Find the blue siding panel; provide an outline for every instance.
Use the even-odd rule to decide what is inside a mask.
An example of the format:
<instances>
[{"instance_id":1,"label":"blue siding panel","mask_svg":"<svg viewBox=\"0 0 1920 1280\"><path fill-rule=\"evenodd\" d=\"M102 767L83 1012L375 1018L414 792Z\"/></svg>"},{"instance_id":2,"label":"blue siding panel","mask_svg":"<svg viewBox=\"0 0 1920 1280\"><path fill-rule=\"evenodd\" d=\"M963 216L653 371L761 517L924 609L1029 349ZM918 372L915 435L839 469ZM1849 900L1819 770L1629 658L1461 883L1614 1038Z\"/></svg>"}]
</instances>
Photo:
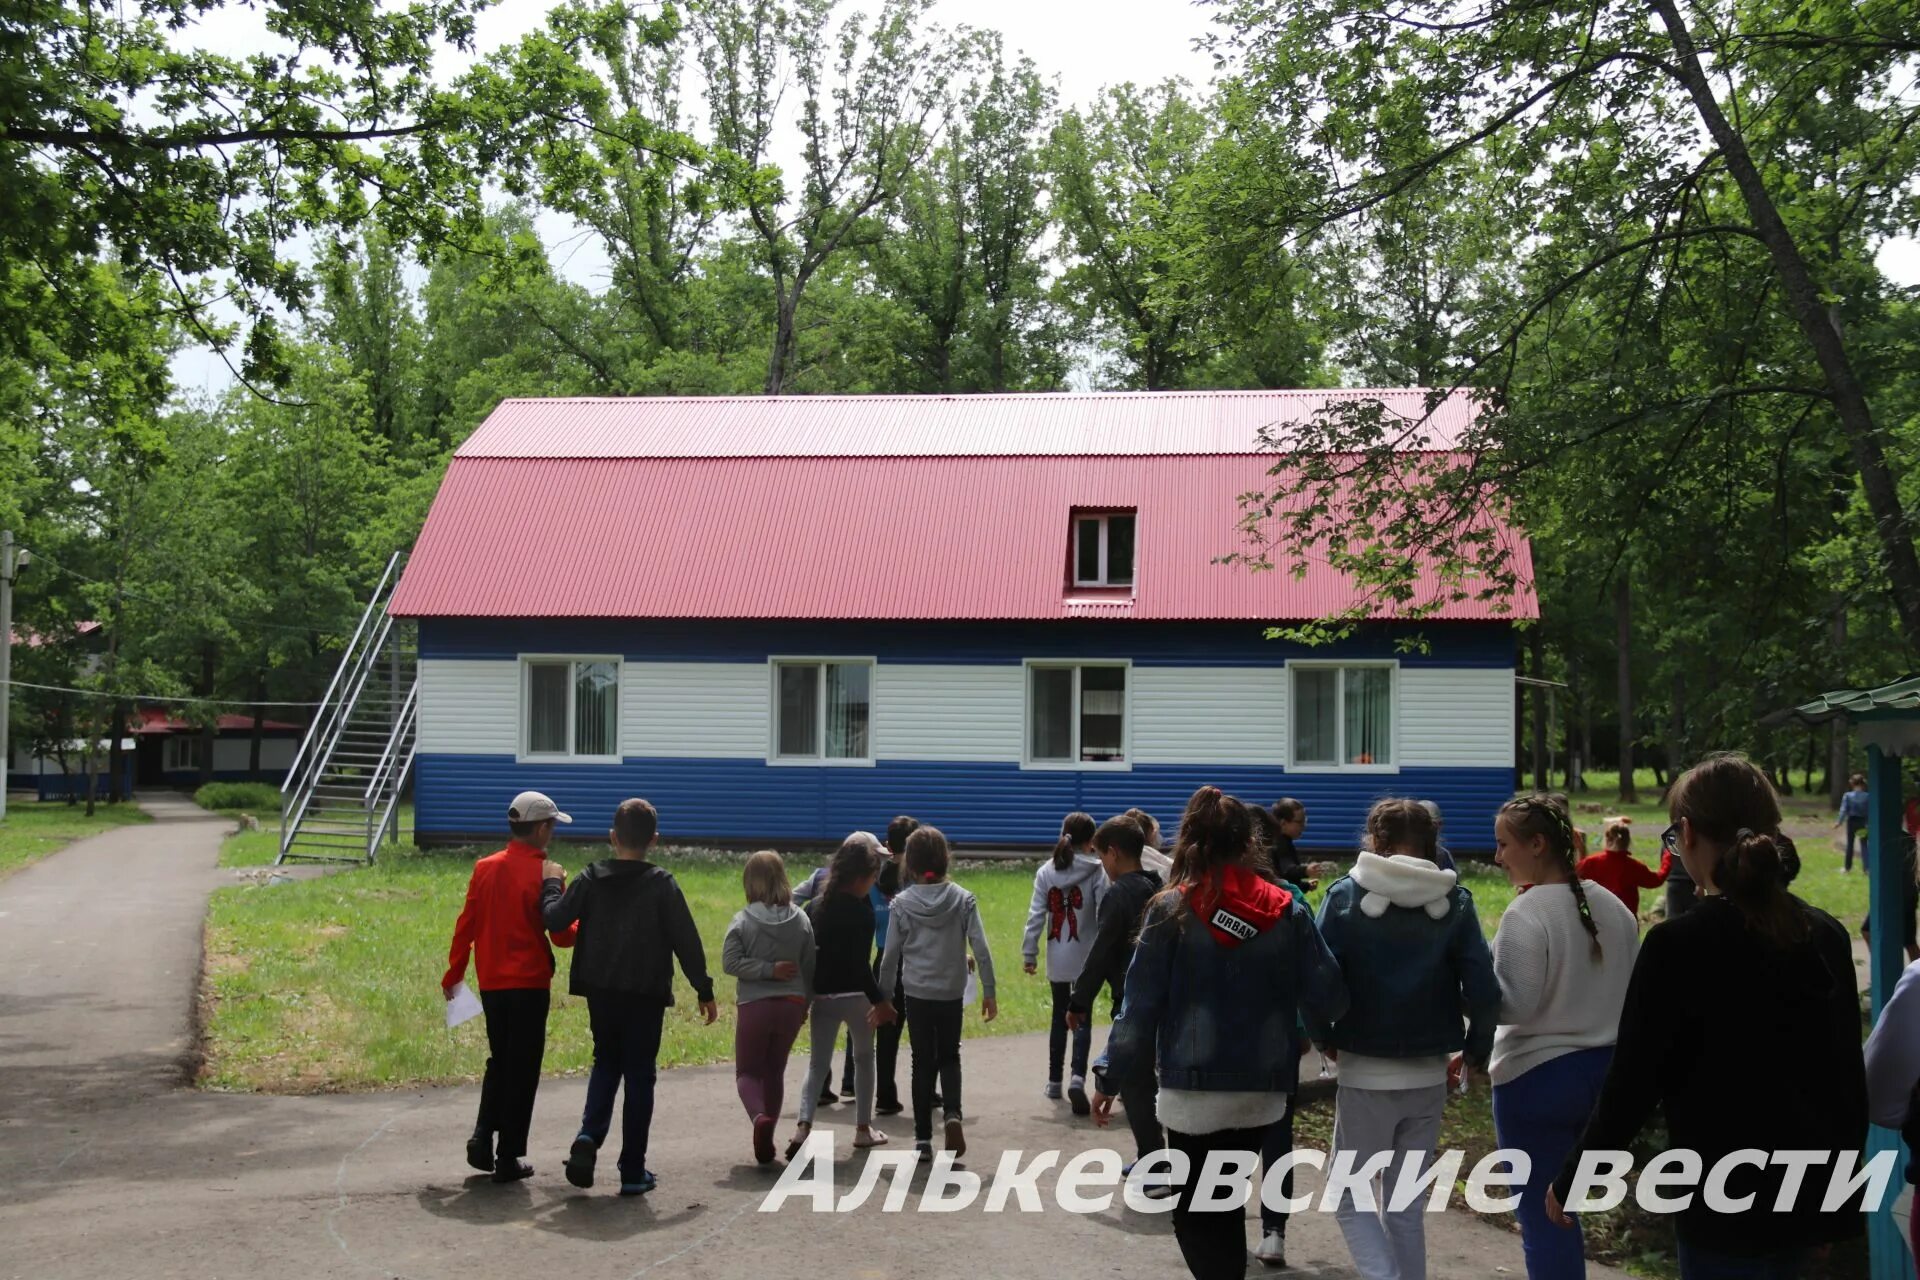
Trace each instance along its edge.
<instances>
[{"instance_id":1,"label":"blue siding panel","mask_svg":"<svg viewBox=\"0 0 1920 1280\"><path fill-rule=\"evenodd\" d=\"M1141 665L1262 665L1299 657L1398 658L1412 666L1512 667L1515 656L1512 625L1499 621L1369 625L1341 645L1314 649L1265 638L1259 624L1069 620L1052 623L891 623L554 619L433 619L420 622L420 653L423 658L502 659L528 652L620 654L634 661L762 661L772 654L874 656L893 663L997 662L1050 657L1129 658ZM1396 643L1418 636L1429 651L1398 653Z\"/></svg>"},{"instance_id":2,"label":"blue siding panel","mask_svg":"<svg viewBox=\"0 0 1920 1280\"><path fill-rule=\"evenodd\" d=\"M629 759L618 765L521 764L510 756L432 755L418 757L415 782L416 830L423 839L505 835L505 803L523 788L548 792L575 820L570 836L600 839L621 799L644 795L660 809L664 839L830 843L859 828L880 832L893 815L906 812L940 827L957 843L979 846L1051 844L1064 813L1081 808L1101 818L1137 805L1152 813L1171 832L1192 790L1209 783L1262 805L1289 794L1308 806L1307 848L1352 849L1370 803L1386 795L1436 800L1445 812L1448 843L1466 852L1491 849L1493 812L1513 793L1510 769L1405 769L1396 775L1292 773L1278 767L1179 765L1137 766L1129 771L1026 770L1003 763L884 761L872 768L785 767L750 759Z\"/></svg>"}]
</instances>

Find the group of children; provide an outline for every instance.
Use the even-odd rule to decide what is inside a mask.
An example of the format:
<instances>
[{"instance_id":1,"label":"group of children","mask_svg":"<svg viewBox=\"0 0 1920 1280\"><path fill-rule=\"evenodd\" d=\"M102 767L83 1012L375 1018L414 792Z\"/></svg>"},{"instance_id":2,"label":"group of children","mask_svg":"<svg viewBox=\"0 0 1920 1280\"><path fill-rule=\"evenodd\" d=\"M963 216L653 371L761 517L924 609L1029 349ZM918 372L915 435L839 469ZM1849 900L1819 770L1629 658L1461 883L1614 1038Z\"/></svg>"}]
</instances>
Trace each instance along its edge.
<instances>
[{"instance_id":1,"label":"group of children","mask_svg":"<svg viewBox=\"0 0 1920 1280\"><path fill-rule=\"evenodd\" d=\"M1432 1160L1448 1092L1474 1070L1490 1077L1498 1142L1531 1158L1518 1209L1530 1280L1584 1275L1580 1235L1560 1207L1580 1147L1627 1143L1662 1094L1676 1136L1675 1098L1723 1048L1690 1034L1685 1008L1629 995L1640 949L1637 892L1686 866L1702 897L1674 939L1775 952L1774 968L1825 964L1827 919L1786 894L1788 848L1765 776L1739 757L1716 757L1676 782L1658 871L1632 860L1630 823L1614 819L1591 857L1562 797L1520 796L1496 815L1496 860L1519 891L1489 945L1456 868L1440 866L1439 823L1431 805L1398 798L1373 805L1357 860L1308 911L1312 880L1296 849L1307 815L1295 800L1262 809L1205 786L1190 799L1170 855L1152 818L1137 809L1103 822L1071 813L1035 882L1022 948L1025 972L1037 975L1043 938L1054 1013L1045 1092L1105 1126L1120 1102L1142 1159L1171 1148L1199 1168L1212 1151L1259 1150L1268 1169L1290 1153L1299 1060L1311 1043L1339 1070L1332 1159L1389 1157L1372 1208L1347 1195L1335 1208L1357 1270L1371 1280L1424 1275L1423 1196L1395 1211L1392 1191ZM857 831L796 891L778 853L755 853L742 869L746 903L726 930L722 968L737 980L736 1081L758 1161L773 1162L787 1060L803 1025L811 1025L811 1061L788 1157L802 1144L832 1079L837 1036L848 1035L858 1148L887 1143L873 1117L901 1110L892 1079L901 1022L912 1042L911 1096L917 1153L930 1160L937 1113L947 1149L965 1152L959 1039L975 971L987 1020L996 1016L994 965L975 897L946 878L951 851L941 831L900 817L881 840ZM711 1023L715 998L689 908L671 874L647 860L658 818L643 799L622 803L609 836L614 853L569 883L543 852L563 815L546 796L526 792L509 808L513 842L476 866L445 982L450 993L475 951L491 1050L468 1160L505 1182L532 1174L524 1158L557 945L575 947L569 990L586 998L595 1046L586 1107L565 1167L570 1182L589 1187L620 1082L626 1083L620 1192L642 1194L657 1182L645 1164L656 1058L676 960ZM1193 1199L1194 1184L1148 1180L1147 1193L1174 1195L1175 1237L1194 1276L1239 1276L1247 1266L1243 1216ZM1685 1275L1745 1274L1711 1262L1755 1242L1779 1252L1781 1232L1744 1237L1681 1221ZM1717 1094L1682 1097L1705 1150L1740 1130ZM1259 1261L1284 1265L1286 1214L1263 1202ZM1852 1054L1819 1038L1799 1051L1844 1074L1860 1070L1856 1035ZM1092 1059L1091 1015L1106 988L1114 1015L1106 1051ZM1806 983L1807 1009L1840 1008L1843 975ZM1809 1233L1836 1231L1832 1217L1813 1216Z\"/></svg>"}]
</instances>

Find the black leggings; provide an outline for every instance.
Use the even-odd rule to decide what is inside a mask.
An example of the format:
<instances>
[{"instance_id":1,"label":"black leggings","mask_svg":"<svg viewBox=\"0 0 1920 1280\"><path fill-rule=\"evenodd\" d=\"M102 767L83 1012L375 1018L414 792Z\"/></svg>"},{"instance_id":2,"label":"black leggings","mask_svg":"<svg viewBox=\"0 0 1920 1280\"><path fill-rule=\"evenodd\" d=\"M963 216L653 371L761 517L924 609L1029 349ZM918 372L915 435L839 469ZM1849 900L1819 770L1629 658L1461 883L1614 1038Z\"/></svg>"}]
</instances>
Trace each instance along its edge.
<instances>
[{"instance_id":1,"label":"black leggings","mask_svg":"<svg viewBox=\"0 0 1920 1280\"><path fill-rule=\"evenodd\" d=\"M1172 1216L1176 1238L1190 1274L1197 1280L1242 1280L1248 1264L1245 1228L1245 1208L1195 1211L1191 1205L1210 1151L1261 1152L1269 1127L1224 1130L1202 1135L1191 1135L1167 1130L1168 1147L1186 1154L1190 1162L1187 1178L1178 1194Z\"/></svg>"},{"instance_id":2,"label":"black leggings","mask_svg":"<svg viewBox=\"0 0 1920 1280\"><path fill-rule=\"evenodd\" d=\"M909 1000L907 1012L912 1064L911 1080L915 1135L917 1142L931 1141L933 1100L937 1088L941 1095L946 1119L961 1119L961 1073L960 1044L965 1005L961 999L933 1000L916 997Z\"/></svg>"},{"instance_id":3,"label":"black leggings","mask_svg":"<svg viewBox=\"0 0 1920 1280\"><path fill-rule=\"evenodd\" d=\"M1286 1113L1282 1119L1267 1127L1262 1147L1262 1163L1263 1185L1265 1173L1292 1151L1294 1146L1294 1098L1290 1094ZM1269 1208L1262 1200L1260 1213L1263 1233L1272 1232L1285 1233L1288 1219L1287 1211L1283 1208ZM1294 1192L1294 1172L1290 1170L1283 1175L1281 1190L1283 1195L1290 1198Z\"/></svg>"}]
</instances>

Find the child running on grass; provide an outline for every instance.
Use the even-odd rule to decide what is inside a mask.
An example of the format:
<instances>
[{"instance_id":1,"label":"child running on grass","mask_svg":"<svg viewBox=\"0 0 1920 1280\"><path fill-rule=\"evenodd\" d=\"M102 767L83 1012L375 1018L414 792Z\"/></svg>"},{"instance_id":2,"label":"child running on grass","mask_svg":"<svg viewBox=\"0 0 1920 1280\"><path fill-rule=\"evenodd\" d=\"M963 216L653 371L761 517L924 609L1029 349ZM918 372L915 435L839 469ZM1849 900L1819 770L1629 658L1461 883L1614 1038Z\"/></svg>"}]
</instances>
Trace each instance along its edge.
<instances>
[{"instance_id":1,"label":"child running on grass","mask_svg":"<svg viewBox=\"0 0 1920 1280\"><path fill-rule=\"evenodd\" d=\"M842 1026L846 1027L853 1058L857 1129L853 1146L862 1149L884 1144L888 1138L871 1127L874 1102L874 1025L893 1019L894 1009L881 995L871 958L875 928L875 908L870 895L885 862L877 838L866 832L854 832L831 859L821 891L808 906L817 955L812 1012L810 1066L800 1103L797 1130L786 1151L790 1160L809 1135L818 1099L832 1073L834 1042Z\"/></svg>"},{"instance_id":2,"label":"child running on grass","mask_svg":"<svg viewBox=\"0 0 1920 1280\"><path fill-rule=\"evenodd\" d=\"M814 942L809 917L794 907L783 861L777 852L761 851L749 857L741 873L747 904L731 921L723 941L723 971L737 979L735 1058L737 1092L752 1124L752 1146L757 1163L768 1164L774 1159L774 1130L782 1109L784 1075L792 1046L806 1017L815 966Z\"/></svg>"},{"instance_id":3,"label":"child running on grass","mask_svg":"<svg viewBox=\"0 0 1920 1280\"><path fill-rule=\"evenodd\" d=\"M993 964L974 896L946 879L950 858L949 842L937 828L922 825L908 837L905 854L906 888L893 900L888 937L879 979L882 995L890 997L896 984L906 993L912 1052L912 1086L916 1147L920 1160L931 1161L932 1112L936 1075L943 1103L945 1144L957 1156L965 1152L962 1106L960 1048L969 947L977 961L985 1022L997 1017Z\"/></svg>"},{"instance_id":4,"label":"child running on grass","mask_svg":"<svg viewBox=\"0 0 1920 1280\"><path fill-rule=\"evenodd\" d=\"M1070 1033L1067 1018L1074 980L1079 977L1093 938L1093 928L1106 879L1100 860L1091 853L1096 824L1084 811L1067 814L1051 858L1037 870L1023 942L1024 973L1036 973L1041 935L1045 932L1047 971L1052 1000L1048 1079L1043 1096L1059 1101L1069 1034L1072 1042L1071 1072L1067 1090L1074 1114L1084 1116L1091 1113L1085 1083L1091 1036L1091 1020L1082 1018Z\"/></svg>"},{"instance_id":5,"label":"child running on grass","mask_svg":"<svg viewBox=\"0 0 1920 1280\"><path fill-rule=\"evenodd\" d=\"M705 1023L714 1023L718 1011L701 941L684 895L671 873L645 859L657 838L658 814L647 800L634 798L620 804L608 836L615 856L591 864L567 887L552 864L542 889L543 913L548 929L580 926L569 989L587 1001L594 1051L582 1121L564 1169L570 1184L591 1187L597 1154L610 1131L614 1098L624 1079L623 1142L619 1163L622 1195L645 1194L658 1182L645 1163L653 1109L656 1068L665 1010L673 1006L672 967L675 959L696 996Z\"/></svg>"},{"instance_id":6,"label":"child running on grass","mask_svg":"<svg viewBox=\"0 0 1920 1280\"><path fill-rule=\"evenodd\" d=\"M535 791L518 794L507 811L511 838L506 848L477 861L452 939L450 961L441 986L448 1000L464 977L471 952L475 963L489 1046L475 1128L467 1144L467 1162L503 1183L528 1178L535 1170L524 1158L543 1056L552 977L557 967L548 940L561 947L573 946L577 934L570 922L543 936L540 906L544 877L561 874L558 865L544 857L557 823L571 823L550 798Z\"/></svg>"},{"instance_id":7,"label":"child running on grass","mask_svg":"<svg viewBox=\"0 0 1920 1280\"><path fill-rule=\"evenodd\" d=\"M1672 850L1663 846L1660 868L1656 871L1635 860L1632 852L1632 828L1630 816L1617 816L1605 820L1602 833L1602 851L1578 859L1577 874L1579 879L1600 885L1611 893L1638 918L1639 889L1660 887L1666 883L1673 870Z\"/></svg>"},{"instance_id":8,"label":"child running on grass","mask_svg":"<svg viewBox=\"0 0 1920 1280\"><path fill-rule=\"evenodd\" d=\"M1332 1152L1351 1151L1355 1168L1387 1152L1390 1172L1373 1194L1375 1209L1360 1209L1352 1193L1342 1194L1334 1209L1357 1271L1368 1280L1425 1275L1423 1203L1418 1199L1396 1211L1387 1208L1399 1183L1422 1175L1435 1149L1446 1097L1450 1054L1464 1050L1466 1064L1483 1071L1488 1063L1501 1007L1501 990L1470 892L1432 862L1437 837L1430 813L1414 799L1388 799L1375 803L1366 820L1371 851L1360 852L1352 873L1329 886L1319 916L1320 930L1345 975L1352 1001L1344 1016L1330 1021L1308 1017L1309 1030L1339 1070Z\"/></svg>"}]
</instances>

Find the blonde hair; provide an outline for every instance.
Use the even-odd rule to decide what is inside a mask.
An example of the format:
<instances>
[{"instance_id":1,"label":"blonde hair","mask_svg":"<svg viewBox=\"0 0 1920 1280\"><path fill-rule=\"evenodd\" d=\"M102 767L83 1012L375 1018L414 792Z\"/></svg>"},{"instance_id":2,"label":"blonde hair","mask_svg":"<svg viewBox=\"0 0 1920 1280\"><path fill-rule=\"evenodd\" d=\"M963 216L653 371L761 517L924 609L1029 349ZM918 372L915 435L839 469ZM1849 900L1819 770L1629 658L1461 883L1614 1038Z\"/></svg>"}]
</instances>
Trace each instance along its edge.
<instances>
[{"instance_id":1,"label":"blonde hair","mask_svg":"<svg viewBox=\"0 0 1920 1280\"><path fill-rule=\"evenodd\" d=\"M754 853L747 860L743 868L742 881L748 902L774 906L789 906L792 901L792 892L781 855L775 851L767 850Z\"/></svg>"},{"instance_id":2,"label":"blonde hair","mask_svg":"<svg viewBox=\"0 0 1920 1280\"><path fill-rule=\"evenodd\" d=\"M1603 826L1602 841L1604 850L1625 851L1630 849L1632 840L1632 820L1630 816L1622 815L1606 819Z\"/></svg>"}]
</instances>

